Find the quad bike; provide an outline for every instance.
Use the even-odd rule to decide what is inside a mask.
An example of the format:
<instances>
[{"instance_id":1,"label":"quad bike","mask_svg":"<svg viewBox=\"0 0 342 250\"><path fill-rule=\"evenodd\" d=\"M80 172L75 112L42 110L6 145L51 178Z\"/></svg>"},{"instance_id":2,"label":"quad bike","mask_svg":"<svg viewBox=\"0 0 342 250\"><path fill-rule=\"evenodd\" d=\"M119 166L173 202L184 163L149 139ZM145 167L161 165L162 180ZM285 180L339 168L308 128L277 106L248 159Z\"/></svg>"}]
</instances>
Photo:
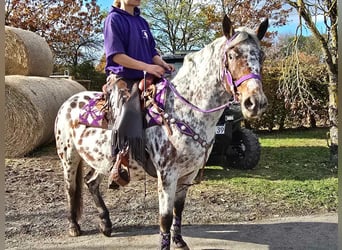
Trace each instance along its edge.
<instances>
[{"instance_id":1,"label":"quad bike","mask_svg":"<svg viewBox=\"0 0 342 250\"><path fill-rule=\"evenodd\" d=\"M255 168L258 163L260 158L261 148L258 138L252 131L241 126L241 122L243 118L240 105L239 103L234 103L229 106L230 107L225 109L219 121L216 126L216 131L215 142L210 156L206 165L211 165L216 164L226 168L251 169Z\"/></svg>"}]
</instances>

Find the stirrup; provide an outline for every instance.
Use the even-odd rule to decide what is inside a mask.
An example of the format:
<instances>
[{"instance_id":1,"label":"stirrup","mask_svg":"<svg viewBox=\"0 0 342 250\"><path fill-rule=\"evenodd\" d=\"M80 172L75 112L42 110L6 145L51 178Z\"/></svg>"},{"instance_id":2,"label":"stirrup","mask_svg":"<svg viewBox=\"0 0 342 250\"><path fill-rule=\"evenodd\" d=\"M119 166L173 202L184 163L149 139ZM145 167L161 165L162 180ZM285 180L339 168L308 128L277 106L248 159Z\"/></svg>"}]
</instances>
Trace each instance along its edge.
<instances>
[{"instance_id":1,"label":"stirrup","mask_svg":"<svg viewBox=\"0 0 342 250\"><path fill-rule=\"evenodd\" d=\"M108 188L113 188L113 181L117 184L121 186L123 186L127 185L130 181L130 174L128 161L128 153L127 151L125 152L119 152L117 155L116 160L110 172L110 173L108 181Z\"/></svg>"}]
</instances>

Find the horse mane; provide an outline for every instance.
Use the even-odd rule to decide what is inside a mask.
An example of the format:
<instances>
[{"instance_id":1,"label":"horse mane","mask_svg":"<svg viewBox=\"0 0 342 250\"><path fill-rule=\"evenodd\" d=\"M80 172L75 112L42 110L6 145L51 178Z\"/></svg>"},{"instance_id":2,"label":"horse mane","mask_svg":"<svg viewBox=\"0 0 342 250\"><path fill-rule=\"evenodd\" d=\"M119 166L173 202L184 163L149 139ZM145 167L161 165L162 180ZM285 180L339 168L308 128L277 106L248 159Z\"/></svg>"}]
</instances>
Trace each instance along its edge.
<instances>
[{"instance_id":1,"label":"horse mane","mask_svg":"<svg viewBox=\"0 0 342 250\"><path fill-rule=\"evenodd\" d=\"M188 78L187 81L193 81L194 79L193 77L189 77L189 69L196 70L200 78L194 80L204 80L202 78L206 78L210 75L217 74L221 74L223 67L223 60L217 60L217 58L223 58L224 53L223 49L225 44L226 39L223 35L222 37L216 39L212 42L204 46L201 50L193 52L188 53L184 58L182 67L179 70L177 74L173 80L177 84L178 80L184 78ZM190 72L190 75L194 73L195 72ZM218 62L215 66L214 62ZM203 62L206 61L207 63Z\"/></svg>"},{"instance_id":2,"label":"horse mane","mask_svg":"<svg viewBox=\"0 0 342 250\"><path fill-rule=\"evenodd\" d=\"M240 27L236 29L235 28L235 33L236 31L237 35L229 44L229 48L233 47L237 44L248 39L250 37L253 39L259 48L260 50L260 42L257 36L253 30L247 27Z\"/></svg>"}]
</instances>

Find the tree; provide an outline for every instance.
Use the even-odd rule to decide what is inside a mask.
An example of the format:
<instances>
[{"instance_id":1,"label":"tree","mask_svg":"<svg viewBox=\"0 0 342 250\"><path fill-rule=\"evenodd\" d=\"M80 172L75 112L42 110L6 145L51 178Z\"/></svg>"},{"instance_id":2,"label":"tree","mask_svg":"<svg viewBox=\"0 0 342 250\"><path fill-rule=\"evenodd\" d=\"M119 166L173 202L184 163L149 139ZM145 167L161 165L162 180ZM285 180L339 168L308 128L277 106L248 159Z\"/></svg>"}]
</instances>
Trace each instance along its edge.
<instances>
[{"instance_id":1,"label":"tree","mask_svg":"<svg viewBox=\"0 0 342 250\"><path fill-rule=\"evenodd\" d=\"M143 7L143 14L149 22L155 39L160 50L165 53L171 53L173 54L178 51L187 51L202 48L209 40L212 37L209 28L202 24L206 22L205 16L201 12L201 5L192 0L175 0L177 1L166 0L162 1L156 0L147 1Z\"/></svg>"},{"instance_id":2,"label":"tree","mask_svg":"<svg viewBox=\"0 0 342 250\"><path fill-rule=\"evenodd\" d=\"M252 28L256 28L256 25L260 23L260 19L266 18L266 17L272 20L272 25L277 26L285 25L290 9L285 7L280 0L259 1L259 0L217 0L213 1L209 1L212 5L217 6L219 16L225 14L229 15L236 25L241 26L246 25Z\"/></svg>"},{"instance_id":3,"label":"tree","mask_svg":"<svg viewBox=\"0 0 342 250\"><path fill-rule=\"evenodd\" d=\"M76 67L80 62L98 59L96 53L102 44L102 39L100 35L102 32L102 22L104 15L100 10L96 0L42 0L38 1L32 0L5 0L5 25L16 27L34 32L45 38L53 52L55 57L55 64L60 65L64 65Z\"/></svg>"},{"instance_id":4,"label":"tree","mask_svg":"<svg viewBox=\"0 0 342 250\"><path fill-rule=\"evenodd\" d=\"M221 36L221 21L224 14L228 14L237 26L246 25L252 28L256 28L255 24L260 23L260 19L267 17L271 19L274 25L284 25L289 11L283 7L280 0L259 1L257 0L241 0L237 1L227 0L202 1L186 0L178 0L174 1L166 0L161 1L153 0L147 2L143 8L143 14L150 23L151 29L162 52L171 53L181 50L188 50L199 49L210 42L216 37Z\"/></svg>"},{"instance_id":5,"label":"tree","mask_svg":"<svg viewBox=\"0 0 342 250\"><path fill-rule=\"evenodd\" d=\"M267 56L263 68L263 89L268 99L268 110L261 118L248 124L255 129L266 128L270 130L275 129L306 127L327 126L328 115L327 108L328 97L327 88L326 71L321 59L321 52L317 43L312 36L306 37L298 37L298 49L295 53L290 49L293 42L294 36L280 36L272 47L267 49ZM301 87L296 84L296 77L301 78ZM289 67L289 65L298 65L300 70L294 67ZM292 93L290 96L288 92Z\"/></svg>"},{"instance_id":6,"label":"tree","mask_svg":"<svg viewBox=\"0 0 342 250\"><path fill-rule=\"evenodd\" d=\"M290 0L284 0L296 10L299 16L300 20L299 26L297 30L297 35L300 36L303 23L303 21L319 44L323 55L323 58L326 68L328 80L328 86L329 100L328 111L330 123L330 129L329 133L331 158L335 164L337 163L338 143L338 131L337 124L338 126L337 111L337 78L338 74L337 65L337 44L338 40L337 31L337 22L338 18L337 11L337 0L298 0L294 1ZM322 16L325 31L321 31L317 26L317 18ZM301 89L306 90L305 86L301 83L301 78L296 78L296 85ZM301 70L298 63L295 67L298 73ZM288 92L288 97L294 93ZM294 45L296 48L296 41Z\"/></svg>"}]
</instances>

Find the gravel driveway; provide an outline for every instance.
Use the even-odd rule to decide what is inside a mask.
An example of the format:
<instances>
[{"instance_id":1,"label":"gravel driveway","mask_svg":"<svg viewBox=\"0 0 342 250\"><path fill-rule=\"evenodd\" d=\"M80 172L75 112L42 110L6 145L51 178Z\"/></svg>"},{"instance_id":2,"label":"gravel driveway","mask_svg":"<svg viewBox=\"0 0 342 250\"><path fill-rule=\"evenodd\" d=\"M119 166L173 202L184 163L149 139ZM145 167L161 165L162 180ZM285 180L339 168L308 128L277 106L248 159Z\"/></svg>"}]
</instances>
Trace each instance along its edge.
<instances>
[{"instance_id":1,"label":"gravel driveway","mask_svg":"<svg viewBox=\"0 0 342 250\"><path fill-rule=\"evenodd\" d=\"M53 147L49 147L26 158L14 159L6 159L5 178L5 239L6 249L138 249L156 249L158 238L158 204L155 179L146 176L142 171L133 171L131 184L117 191L107 189L104 182L102 188L104 199L110 212L113 225L112 237L106 237L98 233L97 225L98 221L96 208L88 192L84 187L84 206L82 218L80 222L83 233L82 237L72 238L66 236L67 225L63 175L58 158ZM253 201L242 200L239 194L234 194L228 190L217 190L210 192L193 186L189 192L183 218L184 227L183 234L191 249L323 249L337 249L337 213L301 217L289 217L297 214L276 211L271 205Z\"/></svg>"}]
</instances>

